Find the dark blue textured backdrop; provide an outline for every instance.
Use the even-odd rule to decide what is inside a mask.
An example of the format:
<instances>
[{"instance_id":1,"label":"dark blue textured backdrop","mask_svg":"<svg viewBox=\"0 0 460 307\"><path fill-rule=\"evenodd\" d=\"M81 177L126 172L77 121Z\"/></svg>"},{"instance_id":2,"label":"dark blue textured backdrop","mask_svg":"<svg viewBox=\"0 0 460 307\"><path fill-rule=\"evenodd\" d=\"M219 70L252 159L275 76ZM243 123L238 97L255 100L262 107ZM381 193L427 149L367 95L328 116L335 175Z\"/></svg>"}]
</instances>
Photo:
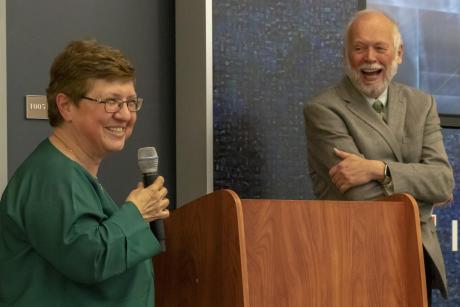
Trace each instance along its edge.
<instances>
[{"instance_id":1,"label":"dark blue textured backdrop","mask_svg":"<svg viewBox=\"0 0 460 307\"><path fill-rule=\"evenodd\" d=\"M456 185L454 192L454 200L453 204L436 210L434 212L437 216L437 228L442 250L445 258L448 282L449 290L449 298L447 301L441 298L438 292L436 292L433 299L433 307L456 307L460 306L460 256L459 252L452 252L452 233L451 220L458 220L460 216L460 209L458 205L460 198L460 129L444 129L443 133L445 146L451 163L454 170L454 174Z\"/></svg>"},{"instance_id":2,"label":"dark blue textured backdrop","mask_svg":"<svg viewBox=\"0 0 460 307\"><path fill-rule=\"evenodd\" d=\"M356 10L359 0L316 1L300 0L279 1L271 0L213 0L214 118L214 176L215 188L230 187L243 198L313 199L307 172L305 139L302 109L305 102L322 89L335 83L342 75L342 31L349 18ZM439 236L446 261L449 283L450 298L447 302L435 294L433 306L460 306L459 252L451 252L451 220L459 218L459 209L454 205L437 210ZM445 143L455 174L456 182L460 177L460 130L446 129L444 133ZM459 189L455 189L455 199L460 199Z\"/></svg>"},{"instance_id":3,"label":"dark blue textured backdrop","mask_svg":"<svg viewBox=\"0 0 460 307\"><path fill-rule=\"evenodd\" d=\"M357 0L332 1L328 0L297 0L285 1L263 0L214 0L213 5L214 90L214 155L215 165L214 176L215 188L230 187L244 198L280 198L303 199L312 197L306 162L306 150L302 109L305 102L321 89L333 83L341 77L341 67L342 29L357 7Z\"/></svg>"}]
</instances>

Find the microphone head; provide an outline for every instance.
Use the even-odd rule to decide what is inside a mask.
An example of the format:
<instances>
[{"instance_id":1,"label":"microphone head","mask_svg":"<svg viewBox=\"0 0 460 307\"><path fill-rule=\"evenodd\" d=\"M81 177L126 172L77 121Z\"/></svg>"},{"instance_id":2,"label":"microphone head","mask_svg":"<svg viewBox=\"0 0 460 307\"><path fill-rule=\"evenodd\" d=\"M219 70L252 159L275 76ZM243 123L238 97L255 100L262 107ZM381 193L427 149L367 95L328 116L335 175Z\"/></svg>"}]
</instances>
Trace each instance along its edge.
<instances>
[{"instance_id":1,"label":"microphone head","mask_svg":"<svg viewBox=\"0 0 460 307\"><path fill-rule=\"evenodd\" d=\"M158 170L158 156L155 147L144 147L139 149L138 150L138 165L140 170L142 174L148 173L152 173L156 174Z\"/></svg>"}]
</instances>

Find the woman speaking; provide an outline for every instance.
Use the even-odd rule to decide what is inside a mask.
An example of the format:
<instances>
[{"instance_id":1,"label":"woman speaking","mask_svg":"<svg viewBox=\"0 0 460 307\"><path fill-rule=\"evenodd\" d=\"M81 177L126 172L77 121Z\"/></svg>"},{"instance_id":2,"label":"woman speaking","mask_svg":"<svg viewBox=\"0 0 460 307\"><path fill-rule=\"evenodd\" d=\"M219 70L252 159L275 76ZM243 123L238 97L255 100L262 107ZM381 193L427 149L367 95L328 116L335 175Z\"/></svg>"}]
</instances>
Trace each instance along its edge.
<instances>
[{"instance_id":1,"label":"woman speaking","mask_svg":"<svg viewBox=\"0 0 460 307\"><path fill-rule=\"evenodd\" d=\"M98 169L103 159L111 153L122 150L135 125L137 112L141 109L143 101L135 91L134 68L120 51L90 40L71 42L55 59L50 70L50 80L47 92L49 123L54 128L52 134L41 142L17 170L7 185L0 203L0 306L154 306L153 272L151 257L160 252L160 245L150 230L148 222L169 217L167 191L163 185L164 179L159 176L152 185L145 187L141 183L131 191L122 205L116 205L97 179Z\"/></svg>"}]
</instances>

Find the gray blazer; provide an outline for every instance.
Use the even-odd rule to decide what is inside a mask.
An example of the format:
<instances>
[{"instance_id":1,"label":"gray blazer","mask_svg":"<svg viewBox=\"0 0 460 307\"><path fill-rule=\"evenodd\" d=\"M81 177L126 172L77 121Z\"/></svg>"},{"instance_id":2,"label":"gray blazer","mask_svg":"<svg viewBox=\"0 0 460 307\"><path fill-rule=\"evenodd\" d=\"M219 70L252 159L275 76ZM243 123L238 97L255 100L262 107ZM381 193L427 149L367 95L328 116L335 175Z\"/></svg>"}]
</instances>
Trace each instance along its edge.
<instances>
[{"instance_id":1,"label":"gray blazer","mask_svg":"<svg viewBox=\"0 0 460 307\"><path fill-rule=\"evenodd\" d=\"M431 218L433 203L445 201L452 194L454 183L453 174L444 148L439 119L434 98L416 89L397 83L391 83L389 87L386 122L372 109L362 95L357 91L348 78L344 78L338 85L325 91L307 103L304 109L305 126L306 130L309 172L312 180L314 193L318 199L363 200L379 198L394 193L409 193L417 200L420 211L422 237L424 248L433 261L433 288L439 288L445 298L448 295L444 263L435 227ZM334 147L341 150L357 154L367 159L382 160L387 163L392 177L393 187L392 191L385 189L377 180L352 188L343 194L335 187L328 175L329 169L341 160L332 152Z\"/></svg>"}]
</instances>

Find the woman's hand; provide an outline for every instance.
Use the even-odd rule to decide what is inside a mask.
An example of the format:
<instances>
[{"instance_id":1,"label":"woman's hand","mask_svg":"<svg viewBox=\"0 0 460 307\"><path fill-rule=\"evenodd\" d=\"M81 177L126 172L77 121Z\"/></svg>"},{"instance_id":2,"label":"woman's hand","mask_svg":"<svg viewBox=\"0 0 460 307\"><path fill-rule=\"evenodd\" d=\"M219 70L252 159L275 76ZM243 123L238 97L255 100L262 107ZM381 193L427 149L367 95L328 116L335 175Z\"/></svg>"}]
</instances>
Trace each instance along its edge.
<instances>
[{"instance_id":1,"label":"woman's hand","mask_svg":"<svg viewBox=\"0 0 460 307\"><path fill-rule=\"evenodd\" d=\"M169 217L169 211L170 210L166 209L169 203L169 199L165 198L167 194L167 189L163 186L164 182L164 178L160 176L149 186L144 188L142 181L138 184L137 188L130 192L126 200L133 203L138 209L146 222L150 222L159 219L163 219Z\"/></svg>"}]
</instances>

